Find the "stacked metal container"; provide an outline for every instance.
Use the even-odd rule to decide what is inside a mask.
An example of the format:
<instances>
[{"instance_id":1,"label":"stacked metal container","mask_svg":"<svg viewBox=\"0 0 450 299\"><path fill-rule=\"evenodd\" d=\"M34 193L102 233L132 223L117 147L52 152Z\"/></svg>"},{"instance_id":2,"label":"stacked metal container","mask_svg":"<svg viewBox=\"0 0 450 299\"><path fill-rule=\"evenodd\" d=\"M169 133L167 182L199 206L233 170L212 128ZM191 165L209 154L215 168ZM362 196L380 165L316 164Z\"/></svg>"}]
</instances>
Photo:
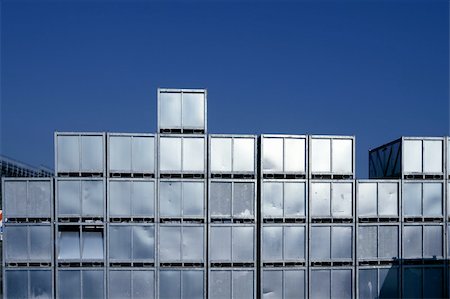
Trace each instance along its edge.
<instances>
[{"instance_id":1,"label":"stacked metal container","mask_svg":"<svg viewBox=\"0 0 450 299\"><path fill-rule=\"evenodd\" d=\"M207 192L207 170L206 105L206 90L158 89L158 155L157 204L158 292L159 298L201 298L206 296L206 266L207 204L206 200Z\"/></svg>"},{"instance_id":2,"label":"stacked metal container","mask_svg":"<svg viewBox=\"0 0 450 299\"><path fill-rule=\"evenodd\" d=\"M27 178L3 179L3 212L4 230L3 266L4 294L5 298L50 298L54 297L53 270L54 245L53 224L53 184L52 179L42 178L35 179Z\"/></svg>"},{"instance_id":3,"label":"stacked metal container","mask_svg":"<svg viewBox=\"0 0 450 299\"><path fill-rule=\"evenodd\" d=\"M256 135L209 135L209 164L208 181L209 185L208 218L208 263L209 267L208 290L210 298L257 298L256 284L257 278L257 181L257 152L256 148L257 142Z\"/></svg>"},{"instance_id":4,"label":"stacked metal container","mask_svg":"<svg viewBox=\"0 0 450 299\"><path fill-rule=\"evenodd\" d=\"M308 157L308 138L304 135L262 135L260 139L260 181L259 185L261 192L260 200L261 204L260 253L260 297L265 298L306 298L308 293L307 273L308 249L308 173L307 165Z\"/></svg>"},{"instance_id":5,"label":"stacked metal container","mask_svg":"<svg viewBox=\"0 0 450 299\"><path fill-rule=\"evenodd\" d=\"M56 298L88 297L105 298L106 294L106 273L107 269L106 248L106 234L107 226L106 203L106 141L104 133L55 133L55 165L56 169L55 188L55 273Z\"/></svg>"},{"instance_id":6,"label":"stacked metal container","mask_svg":"<svg viewBox=\"0 0 450 299\"><path fill-rule=\"evenodd\" d=\"M354 178L355 170L355 141L353 136L316 136L309 136L309 218L310 222L309 243L309 298L353 298L355 294L354 276L355 254L355 182Z\"/></svg>"},{"instance_id":7,"label":"stacked metal container","mask_svg":"<svg viewBox=\"0 0 450 299\"><path fill-rule=\"evenodd\" d=\"M401 198L400 220L401 232L398 239L402 243L400 256L401 274L401 296L406 297L440 298L446 296L446 260L449 256L446 252L446 229L448 225L448 220L445 213L446 202L444 194L446 186L444 160L445 147L444 138L404 137L370 151L370 178L399 178ZM377 282L375 272L361 272L359 277L360 295L369 293L374 284L378 286L371 291L376 295L387 294L394 294L394 277L398 278L400 274L397 266L392 266L383 273L379 272ZM393 181L389 181L392 187L390 193L385 187L383 192L378 184L378 198L385 202L382 207L385 211L387 206L394 208L393 204L397 201L392 195L394 190ZM360 192L359 197L375 197L375 187L371 192L367 187L363 192L361 182L359 188ZM370 238L365 231L358 239L363 243L368 243ZM384 231L393 244L395 234L393 228L391 233ZM383 248L378 250L386 250L389 242L380 242ZM380 241L381 231L379 226L378 235ZM367 198L363 201L367 204L371 201ZM383 283L385 277L391 278ZM391 197L388 204L388 197Z\"/></svg>"}]
</instances>

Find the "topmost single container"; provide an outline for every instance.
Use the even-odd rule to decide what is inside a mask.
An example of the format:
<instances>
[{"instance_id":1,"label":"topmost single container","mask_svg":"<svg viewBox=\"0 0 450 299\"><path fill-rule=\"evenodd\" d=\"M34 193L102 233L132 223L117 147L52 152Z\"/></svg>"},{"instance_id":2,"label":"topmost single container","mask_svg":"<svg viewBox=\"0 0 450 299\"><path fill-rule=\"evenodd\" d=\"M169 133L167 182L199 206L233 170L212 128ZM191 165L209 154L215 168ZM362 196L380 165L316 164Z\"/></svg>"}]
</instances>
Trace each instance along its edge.
<instances>
[{"instance_id":1,"label":"topmost single container","mask_svg":"<svg viewBox=\"0 0 450 299\"><path fill-rule=\"evenodd\" d=\"M158 132L163 133L188 134L192 133L197 134L205 134L207 130L206 122L207 118L206 110L207 104L207 93L206 89L158 89Z\"/></svg>"},{"instance_id":2,"label":"topmost single container","mask_svg":"<svg viewBox=\"0 0 450 299\"><path fill-rule=\"evenodd\" d=\"M353 179L355 176L355 136L331 136L313 135L309 137L309 171L311 179Z\"/></svg>"},{"instance_id":3,"label":"topmost single container","mask_svg":"<svg viewBox=\"0 0 450 299\"><path fill-rule=\"evenodd\" d=\"M369 178L391 178L414 179L444 179L444 137L402 137L398 139L369 151Z\"/></svg>"}]
</instances>

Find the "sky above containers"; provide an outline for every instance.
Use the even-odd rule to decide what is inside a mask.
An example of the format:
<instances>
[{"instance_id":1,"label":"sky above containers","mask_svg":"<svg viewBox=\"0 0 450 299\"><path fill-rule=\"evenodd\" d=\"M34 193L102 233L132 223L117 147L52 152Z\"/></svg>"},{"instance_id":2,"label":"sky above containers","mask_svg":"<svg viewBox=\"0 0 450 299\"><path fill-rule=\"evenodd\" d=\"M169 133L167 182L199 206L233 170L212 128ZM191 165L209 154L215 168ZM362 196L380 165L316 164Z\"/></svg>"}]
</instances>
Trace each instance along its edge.
<instances>
[{"instance_id":1,"label":"sky above containers","mask_svg":"<svg viewBox=\"0 0 450 299\"><path fill-rule=\"evenodd\" d=\"M449 134L449 1L296 1L234 2L174 1L167 3L160 1L6 1L1 2L1 153L28 163L53 167L53 131L156 132L156 88L208 88L208 133L260 134L264 133L356 135L357 178L368 177L368 150L401 136L440 136Z\"/></svg>"}]
</instances>

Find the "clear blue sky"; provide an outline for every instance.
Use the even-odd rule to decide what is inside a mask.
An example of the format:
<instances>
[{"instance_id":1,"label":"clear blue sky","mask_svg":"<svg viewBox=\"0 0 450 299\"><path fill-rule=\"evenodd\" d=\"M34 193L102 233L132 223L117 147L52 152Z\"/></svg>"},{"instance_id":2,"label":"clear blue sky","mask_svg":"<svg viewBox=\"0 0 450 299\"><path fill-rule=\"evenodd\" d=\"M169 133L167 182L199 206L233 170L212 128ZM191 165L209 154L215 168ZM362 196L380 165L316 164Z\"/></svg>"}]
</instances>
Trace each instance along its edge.
<instances>
[{"instance_id":1,"label":"clear blue sky","mask_svg":"<svg viewBox=\"0 0 450 299\"><path fill-rule=\"evenodd\" d=\"M208 128L211 133L355 134L357 139L357 177L367 177L369 149L403 135L449 135L449 5L447 0L402 1L299 1L231 2L221 1L185 3L189 1L166 3L155 1L33 1L7 0L1 3L1 153L35 165L43 164L53 168L53 131L156 132L156 87L208 88Z\"/></svg>"}]
</instances>

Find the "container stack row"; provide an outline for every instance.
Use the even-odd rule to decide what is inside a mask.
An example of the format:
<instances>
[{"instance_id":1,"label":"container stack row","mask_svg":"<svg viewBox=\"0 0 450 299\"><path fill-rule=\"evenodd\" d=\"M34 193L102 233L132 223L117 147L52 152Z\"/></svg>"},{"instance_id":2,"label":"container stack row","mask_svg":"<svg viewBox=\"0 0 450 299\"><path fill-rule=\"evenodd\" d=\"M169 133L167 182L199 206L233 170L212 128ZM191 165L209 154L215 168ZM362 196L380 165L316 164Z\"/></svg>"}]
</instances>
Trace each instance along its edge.
<instances>
[{"instance_id":1,"label":"container stack row","mask_svg":"<svg viewBox=\"0 0 450 299\"><path fill-rule=\"evenodd\" d=\"M447 265L448 253L448 202L447 198L448 174L446 164L448 160L447 154L449 150L447 138L433 137L402 137L402 138L376 148L369 152L369 174L372 184L380 179L390 179L386 181L380 180L378 186L378 196L387 196L386 190L380 190L380 184L392 184L392 189L389 193L394 195L394 187L392 183L397 180L398 188L398 216L400 220L400 232L398 236L399 248L399 268L392 267L389 271L384 273L378 272L378 281L375 271L365 271L359 282L360 294L368 294L375 284L381 292L387 291L387 286L393 290L395 277L401 282L395 286L403 297L441 298L448 295L448 269ZM366 205L363 209L368 210L368 204L374 200L366 198L370 193L374 194L375 187L359 184L360 192ZM376 231L372 229L358 239L365 247L369 247L369 238L368 233ZM384 209L388 206L381 202L379 206ZM378 229L378 239L381 235L382 230ZM359 219L360 223L366 219Z\"/></svg>"}]
</instances>

